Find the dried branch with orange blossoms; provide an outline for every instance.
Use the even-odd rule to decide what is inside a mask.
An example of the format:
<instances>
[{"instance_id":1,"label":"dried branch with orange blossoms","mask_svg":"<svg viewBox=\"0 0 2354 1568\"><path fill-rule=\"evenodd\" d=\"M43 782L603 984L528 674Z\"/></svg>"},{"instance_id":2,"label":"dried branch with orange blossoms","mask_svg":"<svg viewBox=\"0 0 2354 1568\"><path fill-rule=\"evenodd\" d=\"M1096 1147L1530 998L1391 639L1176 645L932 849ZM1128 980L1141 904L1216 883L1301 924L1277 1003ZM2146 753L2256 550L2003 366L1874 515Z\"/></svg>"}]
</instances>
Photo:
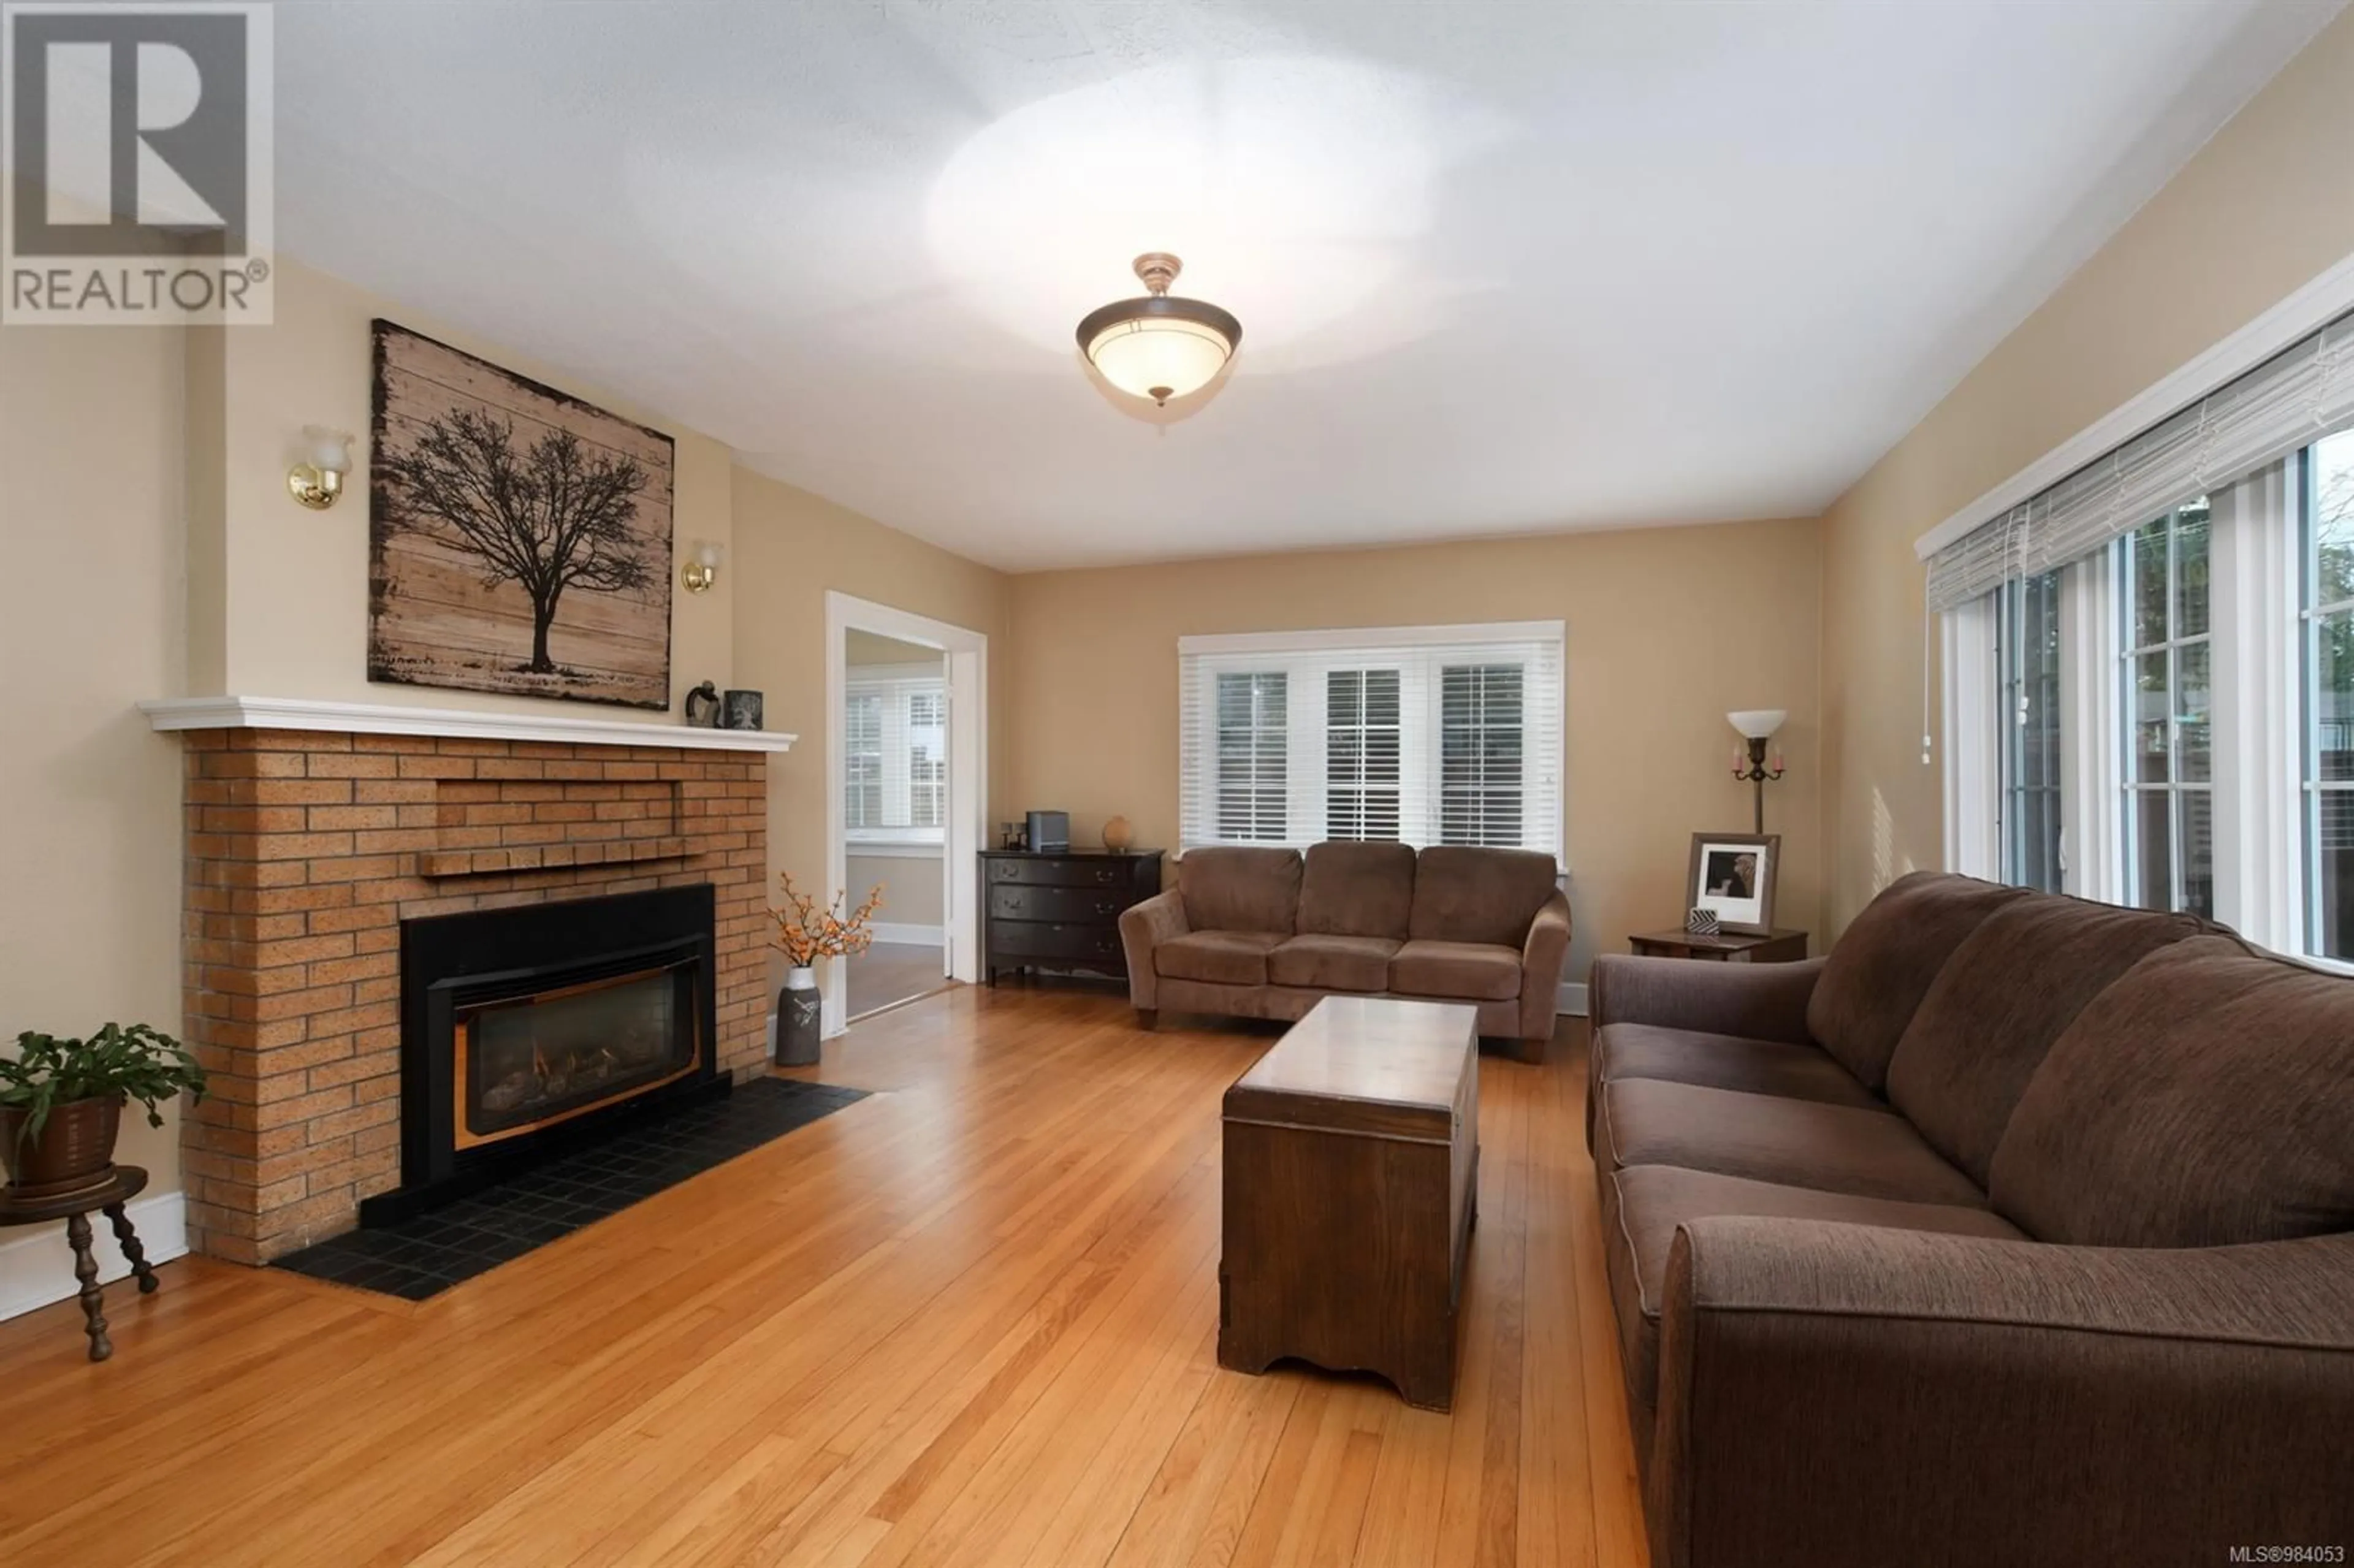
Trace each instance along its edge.
<instances>
[{"instance_id":1,"label":"dried branch with orange blossoms","mask_svg":"<svg viewBox=\"0 0 2354 1568\"><path fill-rule=\"evenodd\" d=\"M843 957L866 950L873 943L871 918L884 903L884 887L878 884L860 905L844 914L847 889L838 891L830 904L820 908L813 896L796 890L790 871L779 874L786 906L769 910L779 930L771 945L784 954L790 966L808 969L818 958Z\"/></svg>"}]
</instances>

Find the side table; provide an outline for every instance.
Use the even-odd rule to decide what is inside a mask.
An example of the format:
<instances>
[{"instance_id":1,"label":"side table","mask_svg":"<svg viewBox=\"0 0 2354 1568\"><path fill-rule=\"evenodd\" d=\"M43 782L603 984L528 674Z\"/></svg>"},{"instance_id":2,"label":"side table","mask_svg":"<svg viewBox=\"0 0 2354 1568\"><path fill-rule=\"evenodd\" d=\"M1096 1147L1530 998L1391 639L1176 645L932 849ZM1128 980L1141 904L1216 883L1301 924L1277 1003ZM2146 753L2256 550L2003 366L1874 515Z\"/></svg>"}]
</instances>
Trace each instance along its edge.
<instances>
[{"instance_id":1,"label":"side table","mask_svg":"<svg viewBox=\"0 0 2354 1568\"><path fill-rule=\"evenodd\" d=\"M22 1225L66 1219L90 1343L89 1360L101 1362L111 1355L92 1244L91 1212L102 1212L110 1222L124 1256L130 1262L142 1295L155 1291L159 1281L147 1262L123 1206L147 1184L148 1173L141 1167L117 1165L107 1181L73 1192L36 1199L17 1199L12 1188L0 1187L0 1226Z\"/></svg>"},{"instance_id":2,"label":"side table","mask_svg":"<svg viewBox=\"0 0 2354 1568\"><path fill-rule=\"evenodd\" d=\"M1800 930L1777 929L1768 936L1725 934L1704 936L1676 930L1631 935L1629 941L1634 955L1659 957L1732 962L1783 962L1803 960L1808 955L1808 932Z\"/></svg>"}]
</instances>

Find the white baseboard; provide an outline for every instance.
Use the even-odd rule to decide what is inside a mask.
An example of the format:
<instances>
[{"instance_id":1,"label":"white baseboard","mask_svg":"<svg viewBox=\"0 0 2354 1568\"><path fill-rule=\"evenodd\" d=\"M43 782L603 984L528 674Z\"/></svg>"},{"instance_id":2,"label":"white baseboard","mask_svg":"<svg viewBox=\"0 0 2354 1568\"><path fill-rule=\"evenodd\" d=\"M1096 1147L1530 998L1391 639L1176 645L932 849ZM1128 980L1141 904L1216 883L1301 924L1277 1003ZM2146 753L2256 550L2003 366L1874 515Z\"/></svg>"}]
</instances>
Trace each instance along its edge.
<instances>
[{"instance_id":1,"label":"white baseboard","mask_svg":"<svg viewBox=\"0 0 2354 1568\"><path fill-rule=\"evenodd\" d=\"M1556 1014L1584 1017L1588 1013L1588 985L1584 982L1564 982L1557 987L1556 1004Z\"/></svg>"},{"instance_id":2,"label":"white baseboard","mask_svg":"<svg viewBox=\"0 0 2354 1568\"><path fill-rule=\"evenodd\" d=\"M940 925L920 925L875 922L870 927L877 942L941 946L944 940L944 927Z\"/></svg>"},{"instance_id":3,"label":"white baseboard","mask_svg":"<svg viewBox=\"0 0 2354 1568\"><path fill-rule=\"evenodd\" d=\"M51 1226L26 1232L0 1245L0 1319L6 1319L69 1298L78 1293L72 1254L62 1221ZM126 1205L126 1214L135 1228L146 1260L153 1266L187 1254L184 1193L175 1191L144 1196ZM109 1284L131 1274L104 1214L90 1215L101 1281Z\"/></svg>"}]
</instances>

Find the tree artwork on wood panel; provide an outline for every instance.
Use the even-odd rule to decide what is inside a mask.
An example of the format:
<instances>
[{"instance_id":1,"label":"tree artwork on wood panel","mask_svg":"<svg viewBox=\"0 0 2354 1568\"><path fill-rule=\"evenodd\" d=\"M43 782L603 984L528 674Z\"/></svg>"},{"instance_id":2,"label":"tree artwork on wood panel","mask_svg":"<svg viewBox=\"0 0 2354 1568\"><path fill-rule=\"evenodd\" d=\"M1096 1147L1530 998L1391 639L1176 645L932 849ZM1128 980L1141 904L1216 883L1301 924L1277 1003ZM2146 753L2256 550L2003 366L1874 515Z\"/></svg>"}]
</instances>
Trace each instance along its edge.
<instances>
[{"instance_id":1,"label":"tree artwork on wood panel","mask_svg":"<svg viewBox=\"0 0 2354 1568\"><path fill-rule=\"evenodd\" d=\"M673 449L670 438L384 321L376 323L376 385L371 469L371 680L665 708L669 704L669 615Z\"/></svg>"}]
</instances>

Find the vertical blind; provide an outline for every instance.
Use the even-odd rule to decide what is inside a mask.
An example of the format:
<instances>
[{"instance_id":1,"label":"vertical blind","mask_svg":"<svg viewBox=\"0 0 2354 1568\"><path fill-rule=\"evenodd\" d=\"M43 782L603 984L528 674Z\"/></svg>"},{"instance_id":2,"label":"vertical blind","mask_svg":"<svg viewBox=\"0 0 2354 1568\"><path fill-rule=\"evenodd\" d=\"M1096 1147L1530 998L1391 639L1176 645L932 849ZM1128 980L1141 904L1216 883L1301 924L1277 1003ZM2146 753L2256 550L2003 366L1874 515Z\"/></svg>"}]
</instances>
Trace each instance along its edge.
<instances>
[{"instance_id":1,"label":"vertical blind","mask_svg":"<svg viewBox=\"0 0 2354 1568\"><path fill-rule=\"evenodd\" d=\"M1181 837L1183 847L1232 842L1299 846L1331 838L1522 847L1560 855L1563 645L1561 622L1489 626L1402 628L1181 640Z\"/></svg>"},{"instance_id":2,"label":"vertical blind","mask_svg":"<svg viewBox=\"0 0 2354 1568\"><path fill-rule=\"evenodd\" d=\"M2036 576L2081 558L2147 521L2285 456L2354 418L2354 314L2349 313L2018 505L1983 524L1930 557L1926 594L1929 610L1944 612L1992 590L2006 579Z\"/></svg>"}]
</instances>

